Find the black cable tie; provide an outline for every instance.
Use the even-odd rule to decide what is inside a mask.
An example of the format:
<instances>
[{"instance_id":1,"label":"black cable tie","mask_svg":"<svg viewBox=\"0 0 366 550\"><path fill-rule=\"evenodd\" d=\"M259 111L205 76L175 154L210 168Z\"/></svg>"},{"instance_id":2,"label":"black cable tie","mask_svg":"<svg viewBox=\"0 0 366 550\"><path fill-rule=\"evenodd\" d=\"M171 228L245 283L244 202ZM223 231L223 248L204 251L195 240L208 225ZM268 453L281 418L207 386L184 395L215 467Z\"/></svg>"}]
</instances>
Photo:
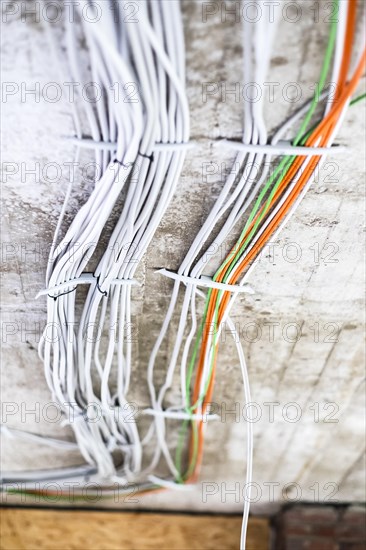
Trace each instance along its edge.
<instances>
[{"instance_id":1,"label":"black cable tie","mask_svg":"<svg viewBox=\"0 0 366 550\"><path fill-rule=\"evenodd\" d=\"M48 297L53 298L56 302L58 298L66 295L76 291L77 287L76 285L75 288L65 292L56 296L51 296L53 295L48 294Z\"/></svg>"},{"instance_id":2,"label":"black cable tie","mask_svg":"<svg viewBox=\"0 0 366 550\"><path fill-rule=\"evenodd\" d=\"M116 157L113 161L113 163L117 163L118 164L126 169L130 168L131 164L127 165L126 166L123 162L119 161Z\"/></svg>"},{"instance_id":3,"label":"black cable tie","mask_svg":"<svg viewBox=\"0 0 366 550\"><path fill-rule=\"evenodd\" d=\"M151 155L144 154L139 151L138 155L139 155L150 160L152 162L154 162L155 156L154 158L154 153L153 151Z\"/></svg>"},{"instance_id":4,"label":"black cable tie","mask_svg":"<svg viewBox=\"0 0 366 550\"><path fill-rule=\"evenodd\" d=\"M100 286L99 282L100 280L100 275L99 277L98 275L97 280L96 286L98 290L102 295L106 297L108 296L108 292L107 291L103 291ZM96 276L94 275L93 275L94 277Z\"/></svg>"}]
</instances>

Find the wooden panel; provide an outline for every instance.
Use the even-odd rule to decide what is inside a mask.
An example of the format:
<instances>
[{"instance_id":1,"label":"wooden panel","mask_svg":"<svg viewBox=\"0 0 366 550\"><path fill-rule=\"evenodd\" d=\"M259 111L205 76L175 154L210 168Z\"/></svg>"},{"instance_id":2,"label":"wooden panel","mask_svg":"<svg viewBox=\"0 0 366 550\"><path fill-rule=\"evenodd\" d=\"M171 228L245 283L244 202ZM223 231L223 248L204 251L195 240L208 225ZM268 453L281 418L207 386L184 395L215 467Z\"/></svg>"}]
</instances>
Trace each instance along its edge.
<instances>
[{"instance_id":1,"label":"wooden panel","mask_svg":"<svg viewBox=\"0 0 366 550\"><path fill-rule=\"evenodd\" d=\"M183 515L173 514L69 511L16 509L1 509L1 550L61 550L141 550L165 549L174 550L204 550L208 549L235 550L239 548L241 518L236 516ZM269 529L268 520L255 518L250 521L248 536L247 550L269 550Z\"/></svg>"}]
</instances>

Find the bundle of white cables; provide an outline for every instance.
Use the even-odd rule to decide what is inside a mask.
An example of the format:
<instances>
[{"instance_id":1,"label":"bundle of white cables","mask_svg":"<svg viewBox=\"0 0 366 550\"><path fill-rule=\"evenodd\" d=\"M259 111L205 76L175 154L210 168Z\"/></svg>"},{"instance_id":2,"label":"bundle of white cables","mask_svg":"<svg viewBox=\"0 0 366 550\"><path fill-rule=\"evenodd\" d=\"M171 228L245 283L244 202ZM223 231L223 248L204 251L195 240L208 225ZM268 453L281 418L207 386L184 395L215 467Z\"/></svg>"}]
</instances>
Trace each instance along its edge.
<instances>
[{"instance_id":1,"label":"bundle of white cables","mask_svg":"<svg viewBox=\"0 0 366 550\"><path fill-rule=\"evenodd\" d=\"M135 421L124 422L124 417L129 414L128 401L132 360L132 344L126 333L131 325L131 291L138 266L174 193L182 168L189 137L189 113L185 90L185 50L179 2L158 0L152 2L138 1L138 23L125 22L124 1L115 4L120 11L120 18L113 17L109 2L100 2L102 16L97 24L81 19L88 46L93 80L100 85L107 100L97 102L95 111L87 101L85 107L98 162L102 167L102 175L87 201L79 210L61 242L53 247L47 275L47 325L40 347L40 355L44 363L46 378L54 399L63 409L68 418L72 407L72 426L79 447L86 461L96 467L101 478L123 482L138 480L142 464L141 442ZM122 192L124 197L122 210L105 250L92 274L84 274L95 259L96 251L101 235ZM78 53L75 24L69 22L67 30L67 51L74 81L81 81L82 75ZM135 82L139 91L138 102L114 102L113 85L117 82L122 90ZM76 310L76 302L81 284L90 284L80 318ZM99 422L89 422L84 410L91 405L98 409ZM80 124L77 120L77 137L83 146ZM79 9L88 2L74 2ZM110 382L112 376L117 381L115 389ZM101 346L101 337L107 340L106 347Z\"/></svg>"}]
</instances>

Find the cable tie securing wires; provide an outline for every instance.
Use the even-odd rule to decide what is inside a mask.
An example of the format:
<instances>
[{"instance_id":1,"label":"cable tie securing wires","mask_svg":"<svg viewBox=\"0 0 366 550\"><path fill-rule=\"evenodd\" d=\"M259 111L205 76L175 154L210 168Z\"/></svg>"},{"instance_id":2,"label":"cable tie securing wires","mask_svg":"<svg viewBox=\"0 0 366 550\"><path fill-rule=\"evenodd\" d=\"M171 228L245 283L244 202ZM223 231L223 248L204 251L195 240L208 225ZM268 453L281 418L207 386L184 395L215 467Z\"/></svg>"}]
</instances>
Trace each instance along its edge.
<instances>
[{"instance_id":1,"label":"cable tie securing wires","mask_svg":"<svg viewBox=\"0 0 366 550\"><path fill-rule=\"evenodd\" d=\"M170 151L174 151L187 150L194 149L197 145L193 142L181 142L171 143L167 142L165 143L155 143L154 147L154 151L163 152Z\"/></svg>"},{"instance_id":2,"label":"cable tie securing wires","mask_svg":"<svg viewBox=\"0 0 366 550\"><path fill-rule=\"evenodd\" d=\"M117 150L117 142L98 141L88 138L84 138L72 137L64 136L63 139L71 144L79 147L88 149L91 148L103 150L108 150L114 152Z\"/></svg>"},{"instance_id":3,"label":"cable tie securing wires","mask_svg":"<svg viewBox=\"0 0 366 550\"><path fill-rule=\"evenodd\" d=\"M209 277L203 275L199 278L195 278L182 275L169 271L165 269L161 269L155 272L158 273L169 278L180 281L187 285L201 286L201 287L217 289L224 291L228 291L234 293L245 293L254 294L255 292L253 288L248 285L238 286L240 285L234 285L223 283L218 282L213 280Z\"/></svg>"},{"instance_id":4,"label":"cable tie securing wires","mask_svg":"<svg viewBox=\"0 0 366 550\"><path fill-rule=\"evenodd\" d=\"M63 138L70 143L79 147L86 148L91 148L104 150L108 150L114 152L116 151L118 146L117 142L94 141L94 140L89 138L67 137ZM154 145L153 150L163 152L168 151L172 151L187 150L195 148L196 144L193 142L176 142L172 143L168 142L164 143L160 142ZM138 153L142 156L147 158L151 158L150 156L140 153Z\"/></svg>"},{"instance_id":5,"label":"cable tie securing wires","mask_svg":"<svg viewBox=\"0 0 366 550\"><path fill-rule=\"evenodd\" d=\"M328 154L343 153L348 149L343 146L319 147L293 146L290 141L280 141L276 144L272 145L271 144L263 145L245 144L241 142L232 140L221 140L215 143L216 148L220 146L229 149L234 149L238 151L245 152L263 153L268 155L305 156L320 156Z\"/></svg>"},{"instance_id":6,"label":"cable tie securing wires","mask_svg":"<svg viewBox=\"0 0 366 550\"><path fill-rule=\"evenodd\" d=\"M142 153L139 151L138 155L149 160L152 162L154 161L154 153L153 153L150 155L149 155Z\"/></svg>"},{"instance_id":7,"label":"cable tie securing wires","mask_svg":"<svg viewBox=\"0 0 366 550\"><path fill-rule=\"evenodd\" d=\"M78 285L87 284L96 284L98 290L104 294L105 291L102 291L99 286L99 278L95 277L93 273L84 273L77 278L47 289L42 290L37 294L36 299L44 295L48 295L50 298L54 298L55 300L60 297L71 292L75 291ZM118 285L141 286L141 283L134 279L115 279L110 282L111 285ZM56 296L51 295L50 293L55 292L63 291L64 290L68 291ZM75 286L75 288L68 290L70 286Z\"/></svg>"}]
</instances>

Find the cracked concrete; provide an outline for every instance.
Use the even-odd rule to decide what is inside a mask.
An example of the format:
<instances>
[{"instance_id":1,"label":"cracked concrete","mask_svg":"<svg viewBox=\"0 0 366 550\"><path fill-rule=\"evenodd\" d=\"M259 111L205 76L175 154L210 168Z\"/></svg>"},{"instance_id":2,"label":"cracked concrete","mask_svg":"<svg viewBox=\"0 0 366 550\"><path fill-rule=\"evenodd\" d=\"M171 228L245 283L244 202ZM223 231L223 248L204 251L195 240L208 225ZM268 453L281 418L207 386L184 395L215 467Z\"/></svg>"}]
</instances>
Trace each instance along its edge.
<instances>
[{"instance_id":1,"label":"cracked concrete","mask_svg":"<svg viewBox=\"0 0 366 550\"><path fill-rule=\"evenodd\" d=\"M364 397L363 298L364 188L364 106L360 104L350 110L336 142L349 148L344 156L330 156L303 203L272 248L265 251L251 279L256 295L239 296L232 317L239 327L249 367L253 399L263 413L254 426L255 441L254 478L262 493L252 509L269 510L282 499L358 501L365 500L363 479L364 427L363 417ZM33 298L44 285L47 254L67 186L67 171L54 183L41 170L54 161L63 167L73 160L73 147L60 137L72 134L70 106L67 102L23 101L17 92L3 104L3 161L31 168L39 161L40 177L30 174L23 178L21 171L9 176L3 186L3 234L4 270L2 280L3 324L2 401L24 403L30 410L37 401L44 407L51 399L37 354L37 340L45 320L45 301ZM204 182L201 163L210 161L226 170L231 168L235 154L212 146L220 136L231 138L241 137L243 104L230 94L223 103L218 92L203 101L203 83L227 84L228 88L241 80L242 71L240 22L220 20L220 12L202 21L202 1L183 0L187 50L187 82L192 124L192 138L199 145L189 153L176 194L137 275L145 286L135 294L134 311L138 340L132 385L134 401L146 405L147 393L144 377L147 360L166 310L172 283L153 273L157 266L176 270L224 182L221 170ZM246 426L229 413L242 400L242 384L234 346L229 335L221 347L215 397L228 420L208 427L204 464L200 482L193 493L167 493L139 498L137 503L101 503L110 506L219 510L238 510L241 506L236 494L225 495L225 489L235 488L235 482L245 483L244 447ZM302 17L295 25L282 20L272 59L269 81L276 84L273 103L266 100L265 117L271 132L302 103L284 101L283 90L289 82L299 83L303 101L311 96L311 87L317 80L327 28L324 16L315 24L309 2L301 1ZM3 81L31 85L59 82L42 25L14 18L3 26ZM4 439L2 456L4 469L24 469L75 464L81 461L77 453L61 454L52 450ZM27 416L26 425L17 413L9 419L9 425L49 435L71 436L70 430ZM81 178L76 180L65 224L69 222L90 191L91 183ZM173 329L160 357L158 377L164 374L166 355L175 339ZM213 494L207 494L207 483L215 484ZM326 14L326 2L320 2L320 13ZM300 408L301 419L291 421ZM271 500L269 483L273 483L274 496Z\"/></svg>"}]
</instances>

